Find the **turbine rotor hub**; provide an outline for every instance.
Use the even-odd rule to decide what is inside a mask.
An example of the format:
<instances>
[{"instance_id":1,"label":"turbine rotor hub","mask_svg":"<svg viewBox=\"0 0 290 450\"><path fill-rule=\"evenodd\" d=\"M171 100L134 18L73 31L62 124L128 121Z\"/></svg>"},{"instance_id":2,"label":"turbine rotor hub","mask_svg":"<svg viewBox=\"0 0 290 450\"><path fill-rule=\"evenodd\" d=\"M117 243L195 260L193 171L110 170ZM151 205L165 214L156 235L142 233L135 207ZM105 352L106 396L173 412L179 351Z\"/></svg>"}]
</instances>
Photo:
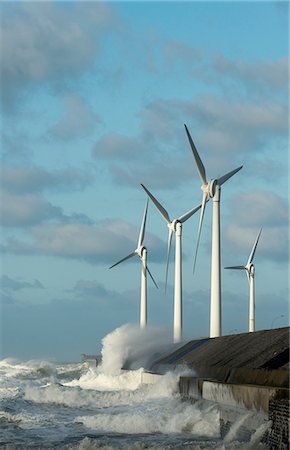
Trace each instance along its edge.
<instances>
[{"instance_id":1,"label":"turbine rotor hub","mask_svg":"<svg viewBox=\"0 0 290 450\"><path fill-rule=\"evenodd\" d=\"M136 251L139 257L142 258L144 251L147 252L147 250L145 246L142 246L138 248L137 247Z\"/></svg>"},{"instance_id":2,"label":"turbine rotor hub","mask_svg":"<svg viewBox=\"0 0 290 450\"><path fill-rule=\"evenodd\" d=\"M176 230L176 225L178 221L177 219L174 219L172 222L168 223L168 228L174 232L175 234Z\"/></svg>"},{"instance_id":3,"label":"turbine rotor hub","mask_svg":"<svg viewBox=\"0 0 290 450\"><path fill-rule=\"evenodd\" d=\"M251 264L249 268L250 277L251 275L253 278L255 271L255 269L254 264Z\"/></svg>"},{"instance_id":4,"label":"turbine rotor hub","mask_svg":"<svg viewBox=\"0 0 290 450\"><path fill-rule=\"evenodd\" d=\"M210 197L213 198L215 194L217 183L217 179L212 179L206 184L201 186L201 190Z\"/></svg>"},{"instance_id":5,"label":"turbine rotor hub","mask_svg":"<svg viewBox=\"0 0 290 450\"><path fill-rule=\"evenodd\" d=\"M213 198L215 194L217 183L217 179L211 179L208 184L208 193L211 198Z\"/></svg>"}]
</instances>

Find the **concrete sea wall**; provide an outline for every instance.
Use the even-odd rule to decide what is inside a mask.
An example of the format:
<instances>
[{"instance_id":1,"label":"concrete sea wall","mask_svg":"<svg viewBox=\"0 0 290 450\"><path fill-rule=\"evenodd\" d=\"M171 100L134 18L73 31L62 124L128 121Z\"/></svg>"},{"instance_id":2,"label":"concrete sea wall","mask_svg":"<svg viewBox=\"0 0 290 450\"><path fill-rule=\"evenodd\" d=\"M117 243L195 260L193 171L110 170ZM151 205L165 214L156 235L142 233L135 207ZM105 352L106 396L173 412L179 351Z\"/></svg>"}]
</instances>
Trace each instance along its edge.
<instances>
[{"instance_id":1,"label":"concrete sea wall","mask_svg":"<svg viewBox=\"0 0 290 450\"><path fill-rule=\"evenodd\" d=\"M265 422L269 421L269 428L265 430L263 441L269 449L285 450L289 448L289 389L285 388L277 388L265 386L245 385L233 384L210 381L192 377L180 377L179 384L179 389L182 396L188 399L197 400L201 398L206 400L233 407L235 411L247 410L252 412L256 412L259 416L259 424L264 420ZM221 434L225 435L233 423L234 414L227 415L224 410L220 417ZM246 424L244 424L243 431L245 435L247 429ZM253 415L251 416L251 424L254 429Z\"/></svg>"},{"instance_id":2,"label":"concrete sea wall","mask_svg":"<svg viewBox=\"0 0 290 450\"><path fill-rule=\"evenodd\" d=\"M221 432L223 436L233 423L234 411L248 411L255 412L257 420L265 422L265 430L263 441L270 450L284 450L289 449L289 327L279 329L269 330L212 338L197 339L180 346L172 353L154 362L151 367L152 371L160 373L186 366L194 372L194 376L180 378L179 387L181 395L194 401L200 399L215 402L228 408L233 408L232 414L228 415L225 408L221 416Z\"/></svg>"}]
</instances>

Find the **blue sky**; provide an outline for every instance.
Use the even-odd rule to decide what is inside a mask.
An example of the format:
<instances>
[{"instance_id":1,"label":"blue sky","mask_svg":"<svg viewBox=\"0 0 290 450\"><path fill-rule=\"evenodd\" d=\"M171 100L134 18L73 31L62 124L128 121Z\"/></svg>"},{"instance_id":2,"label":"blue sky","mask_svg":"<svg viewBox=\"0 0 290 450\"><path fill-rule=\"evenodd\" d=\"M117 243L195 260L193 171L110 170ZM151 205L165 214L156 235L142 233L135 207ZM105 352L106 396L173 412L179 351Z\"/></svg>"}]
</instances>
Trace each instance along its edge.
<instances>
[{"instance_id":1,"label":"blue sky","mask_svg":"<svg viewBox=\"0 0 290 450\"><path fill-rule=\"evenodd\" d=\"M60 360L79 360L81 352L98 353L103 335L126 322L138 323L139 308L140 269L138 261L125 263L109 271L108 266L135 249L146 197L139 183L144 183L175 218L200 203L201 195L199 179L183 126L187 124L211 179L241 165L243 169L223 186L221 209L222 231L222 266L245 264L259 228L263 229L256 256L256 325L259 330L288 324L288 264L289 208L288 193L289 161L288 156L289 8L286 2L5 2L1 4L1 106L2 143L1 202L1 279L2 357L35 358L52 358ZM198 223L198 214L185 223L183 244L184 334L187 339L209 335L209 303L211 224L211 204L207 205L196 272L192 273ZM164 292L167 229L153 205L149 204L146 238L149 266L160 287L158 291L148 282L148 323L171 329L173 302L173 263L170 268L168 296ZM223 334L246 331L248 324L248 283L245 274L222 271Z\"/></svg>"}]
</instances>

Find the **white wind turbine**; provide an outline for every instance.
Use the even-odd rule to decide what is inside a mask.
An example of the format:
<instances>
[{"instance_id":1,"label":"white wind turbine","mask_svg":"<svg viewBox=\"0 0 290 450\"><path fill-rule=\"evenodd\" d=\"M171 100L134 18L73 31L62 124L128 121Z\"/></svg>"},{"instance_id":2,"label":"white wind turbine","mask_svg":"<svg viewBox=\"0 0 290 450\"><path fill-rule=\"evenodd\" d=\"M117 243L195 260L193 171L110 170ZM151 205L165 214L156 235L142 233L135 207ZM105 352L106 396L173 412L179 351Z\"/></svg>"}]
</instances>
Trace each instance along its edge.
<instances>
[{"instance_id":1,"label":"white wind turbine","mask_svg":"<svg viewBox=\"0 0 290 450\"><path fill-rule=\"evenodd\" d=\"M147 263L147 250L143 243L145 232L146 221L148 205L148 197L146 200L144 212L138 240L137 247L134 251L114 264L108 269L110 269L121 263L126 260L131 258L135 256L139 256L141 263L141 289L140 312L140 328L145 328L147 324L147 271L157 289L158 287L151 273L148 268Z\"/></svg>"},{"instance_id":2,"label":"white wind turbine","mask_svg":"<svg viewBox=\"0 0 290 450\"><path fill-rule=\"evenodd\" d=\"M175 271L174 294L174 316L173 337L174 343L181 342L182 338L182 244L181 240L182 236L182 224L201 208L201 205L192 209L176 219L171 220L166 210L143 184L141 185L151 199L166 222L169 229L166 271L165 287L167 288L168 271L170 251L173 232L175 235Z\"/></svg>"},{"instance_id":3,"label":"white wind turbine","mask_svg":"<svg viewBox=\"0 0 290 450\"><path fill-rule=\"evenodd\" d=\"M191 137L191 136L185 124L186 131L196 164L197 168L202 184L201 188L203 192L200 218L198 232L197 244L194 262L194 267L195 269L196 260L200 237L204 213L206 203L209 198L212 198L213 202L212 227L212 249L211 272L211 292L210 315L210 337L214 337L221 336L221 270L220 247L220 193L222 184L223 184L244 166L241 166L217 179L206 180L206 171Z\"/></svg>"},{"instance_id":4,"label":"white wind turbine","mask_svg":"<svg viewBox=\"0 0 290 450\"><path fill-rule=\"evenodd\" d=\"M224 268L227 269L246 270L247 275L249 283L250 290L249 313L249 332L255 331L255 288L254 283L255 267L253 261L257 246L261 233L262 229L260 229L253 246L249 257L246 266L229 266Z\"/></svg>"}]
</instances>

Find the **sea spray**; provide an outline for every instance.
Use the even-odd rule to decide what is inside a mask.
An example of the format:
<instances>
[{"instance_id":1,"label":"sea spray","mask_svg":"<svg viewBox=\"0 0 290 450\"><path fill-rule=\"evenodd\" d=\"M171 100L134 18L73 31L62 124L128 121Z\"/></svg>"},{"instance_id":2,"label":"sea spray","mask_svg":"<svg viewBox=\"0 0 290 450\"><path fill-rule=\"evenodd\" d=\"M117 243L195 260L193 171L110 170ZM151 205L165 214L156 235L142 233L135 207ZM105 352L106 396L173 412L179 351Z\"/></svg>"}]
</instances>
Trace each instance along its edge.
<instances>
[{"instance_id":1,"label":"sea spray","mask_svg":"<svg viewBox=\"0 0 290 450\"><path fill-rule=\"evenodd\" d=\"M145 369L143 368L149 367L153 360L172 350L172 346L169 333L165 330L161 328L149 327L142 329L138 326L130 324L125 324L105 336L102 341L102 363L96 368L90 368L77 379L64 383L65 386L75 387L78 386L84 389L92 389L100 391L135 390L140 386L142 379L142 373ZM178 378L177 374L174 375L175 383ZM126 370L122 370L125 366Z\"/></svg>"},{"instance_id":2,"label":"sea spray","mask_svg":"<svg viewBox=\"0 0 290 450\"><path fill-rule=\"evenodd\" d=\"M121 370L117 373L103 373L101 367L99 368L91 368L78 379L73 380L62 384L65 386L75 387L78 386L84 389L103 391L131 390L135 390L140 386L141 382L141 373L145 370L141 368L139 370L131 371L121 371Z\"/></svg>"},{"instance_id":3,"label":"sea spray","mask_svg":"<svg viewBox=\"0 0 290 450\"><path fill-rule=\"evenodd\" d=\"M180 375L192 375L192 371L177 369L157 378L156 383L146 385L141 383L144 370L150 366L151 362L171 352L170 335L163 330L150 327L146 330L141 330L136 326L127 324L110 333L103 339L102 364L94 368L89 368L84 364L54 364L43 361L22 363L18 361L0 361L0 395L3 405L0 420L0 445L7 444L13 446L19 443L25 448L94 449L98 448L136 450L147 448L175 450L180 449L233 449L244 448L233 429L227 443L223 441L220 434L220 412L219 405L200 400L193 403L180 398L178 383ZM256 445L264 430L260 430L255 435L251 444Z\"/></svg>"},{"instance_id":4,"label":"sea spray","mask_svg":"<svg viewBox=\"0 0 290 450\"><path fill-rule=\"evenodd\" d=\"M245 422L251 415L251 413L247 413L238 418L232 425L230 429L224 438L224 442L227 443L229 443L235 440L237 435L239 431L242 427Z\"/></svg>"},{"instance_id":5,"label":"sea spray","mask_svg":"<svg viewBox=\"0 0 290 450\"><path fill-rule=\"evenodd\" d=\"M102 363L100 369L101 372L109 374L118 374L122 368L131 369L147 368L153 361L165 353L172 351L173 345L170 341L170 335L168 331L161 328L149 326L145 329L140 329L140 327L132 324L125 324L105 336L102 341Z\"/></svg>"},{"instance_id":6,"label":"sea spray","mask_svg":"<svg viewBox=\"0 0 290 450\"><path fill-rule=\"evenodd\" d=\"M270 419L259 426L258 428L252 436L248 446L248 450L255 450L265 435L267 431L271 428L272 424L272 422Z\"/></svg>"}]
</instances>

